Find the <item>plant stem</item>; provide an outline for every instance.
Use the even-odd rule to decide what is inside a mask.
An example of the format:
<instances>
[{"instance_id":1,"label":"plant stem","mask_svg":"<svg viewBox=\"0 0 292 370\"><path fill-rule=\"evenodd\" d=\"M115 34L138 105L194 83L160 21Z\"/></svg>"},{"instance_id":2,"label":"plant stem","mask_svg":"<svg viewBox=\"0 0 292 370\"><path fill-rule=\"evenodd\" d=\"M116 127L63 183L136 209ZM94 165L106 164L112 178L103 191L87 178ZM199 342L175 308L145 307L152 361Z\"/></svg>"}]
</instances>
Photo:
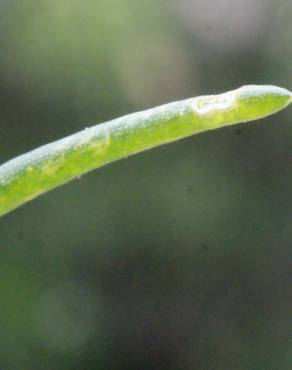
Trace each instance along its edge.
<instances>
[{"instance_id":1,"label":"plant stem","mask_svg":"<svg viewBox=\"0 0 292 370\"><path fill-rule=\"evenodd\" d=\"M223 94L204 96L166 104L155 108L125 116L81 131L65 138L43 146L28 153L13 159L0 166L0 216L7 213L30 200L87 172L111 162L136 153L204 131L242 122L258 119L274 113L286 107L292 100L292 94L287 90L273 86L262 86L250 85Z\"/></svg>"}]
</instances>

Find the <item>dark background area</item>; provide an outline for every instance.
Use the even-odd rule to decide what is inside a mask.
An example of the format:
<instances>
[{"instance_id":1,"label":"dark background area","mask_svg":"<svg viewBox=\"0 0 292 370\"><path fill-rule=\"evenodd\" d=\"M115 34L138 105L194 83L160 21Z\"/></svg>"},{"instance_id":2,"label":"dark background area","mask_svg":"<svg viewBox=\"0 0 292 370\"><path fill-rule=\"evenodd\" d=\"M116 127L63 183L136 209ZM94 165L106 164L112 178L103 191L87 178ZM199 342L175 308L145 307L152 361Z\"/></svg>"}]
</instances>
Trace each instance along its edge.
<instances>
[{"instance_id":1,"label":"dark background area","mask_svg":"<svg viewBox=\"0 0 292 370\"><path fill-rule=\"evenodd\" d=\"M0 224L0 368L30 370L49 369L182 370L292 370L292 279L292 210L292 110L288 110L259 122L226 128L202 134L131 157L100 169L45 195L2 218ZM0 0L0 158L1 162L91 125L125 114L183 98L226 91L244 84L273 84L292 89L292 5L290 0L169 0L97 0L5 0Z\"/></svg>"}]
</instances>

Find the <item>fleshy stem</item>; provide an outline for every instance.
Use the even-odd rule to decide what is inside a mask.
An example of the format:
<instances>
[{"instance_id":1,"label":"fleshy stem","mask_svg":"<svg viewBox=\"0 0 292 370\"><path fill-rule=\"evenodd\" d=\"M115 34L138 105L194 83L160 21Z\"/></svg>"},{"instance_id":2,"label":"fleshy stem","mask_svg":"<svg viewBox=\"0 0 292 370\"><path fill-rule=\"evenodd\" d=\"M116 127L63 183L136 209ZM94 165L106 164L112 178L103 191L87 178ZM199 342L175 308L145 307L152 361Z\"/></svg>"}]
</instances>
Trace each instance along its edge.
<instances>
[{"instance_id":1,"label":"fleshy stem","mask_svg":"<svg viewBox=\"0 0 292 370\"><path fill-rule=\"evenodd\" d=\"M204 131L242 122L254 120L270 115L286 107L292 101L292 95L288 90L273 86L263 86L249 85L223 94L204 96L166 104L152 109L124 116L106 123L100 124L34 150L11 160L0 166L0 216L5 214L34 198L87 172L124 157Z\"/></svg>"}]
</instances>

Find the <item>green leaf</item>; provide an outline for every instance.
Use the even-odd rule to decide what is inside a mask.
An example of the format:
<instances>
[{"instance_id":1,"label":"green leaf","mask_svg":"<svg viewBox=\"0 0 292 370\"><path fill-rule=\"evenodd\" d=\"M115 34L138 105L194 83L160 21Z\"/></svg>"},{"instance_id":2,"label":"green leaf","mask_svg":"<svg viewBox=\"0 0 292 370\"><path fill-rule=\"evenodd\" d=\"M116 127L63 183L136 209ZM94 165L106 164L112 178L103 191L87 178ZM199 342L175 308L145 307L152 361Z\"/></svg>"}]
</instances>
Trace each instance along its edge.
<instances>
[{"instance_id":1,"label":"green leaf","mask_svg":"<svg viewBox=\"0 0 292 370\"><path fill-rule=\"evenodd\" d=\"M204 131L262 118L277 112L289 105L292 100L292 94L287 90L279 87L250 85L222 94L204 96L171 103L144 111L124 116L106 123L100 124L44 146L11 160L0 166L0 216L5 214L34 198L87 172L124 157Z\"/></svg>"}]
</instances>

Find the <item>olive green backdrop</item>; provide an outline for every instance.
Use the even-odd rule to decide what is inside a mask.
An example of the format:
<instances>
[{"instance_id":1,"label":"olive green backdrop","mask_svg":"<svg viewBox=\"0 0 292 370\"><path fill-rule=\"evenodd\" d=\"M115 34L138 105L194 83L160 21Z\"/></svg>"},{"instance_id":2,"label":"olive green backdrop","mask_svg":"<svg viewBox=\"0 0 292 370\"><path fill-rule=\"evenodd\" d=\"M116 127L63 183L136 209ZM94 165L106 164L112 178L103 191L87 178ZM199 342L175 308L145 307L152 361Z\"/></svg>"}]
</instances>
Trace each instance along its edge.
<instances>
[{"instance_id":1,"label":"olive green backdrop","mask_svg":"<svg viewBox=\"0 0 292 370\"><path fill-rule=\"evenodd\" d=\"M262 121L206 133L114 163L52 192L0 219L0 368L9 370L70 369L159 370L286 370L292 367L292 195L292 109ZM0 159L2 163L15 156L88 126L128 113L171 101L198 95L221 92L249 83L278 85L292 89L292 8L290 0L169 0L33 0L0 0Z\"/></svg>"}]
</instances>

